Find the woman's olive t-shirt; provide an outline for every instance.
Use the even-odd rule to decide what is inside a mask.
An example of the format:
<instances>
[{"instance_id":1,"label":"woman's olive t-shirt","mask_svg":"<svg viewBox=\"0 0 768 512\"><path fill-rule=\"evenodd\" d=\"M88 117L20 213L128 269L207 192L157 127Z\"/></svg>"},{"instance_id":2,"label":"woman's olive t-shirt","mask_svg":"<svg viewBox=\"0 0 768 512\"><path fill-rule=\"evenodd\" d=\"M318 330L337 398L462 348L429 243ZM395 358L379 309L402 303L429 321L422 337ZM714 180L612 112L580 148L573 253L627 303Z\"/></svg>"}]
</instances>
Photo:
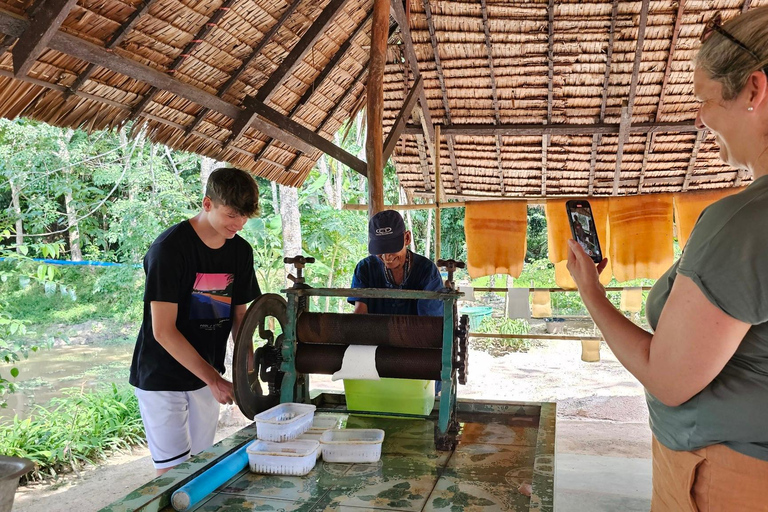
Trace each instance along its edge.
<instances>
[{"instance_id":1,"label":"woman's olive t-shirt","mask_svg":"<svg viewBox=\"0 0 768 512\"><path fill-rule=\"evenodd\" d=\"M655 329L677 274L683 275L693 280L709 301L731 317L752 325L733 356L715 379L687 402L675 407L666 406L646 391L652 432L663 445L674 450L695 450L712 444L723 444L741 453L768 461L768 176L762 176L740 193L721 199L704 210L697 222L681 257L656 283L648 295L646 310L650 326Z\"/></svg>"}]
</instances>

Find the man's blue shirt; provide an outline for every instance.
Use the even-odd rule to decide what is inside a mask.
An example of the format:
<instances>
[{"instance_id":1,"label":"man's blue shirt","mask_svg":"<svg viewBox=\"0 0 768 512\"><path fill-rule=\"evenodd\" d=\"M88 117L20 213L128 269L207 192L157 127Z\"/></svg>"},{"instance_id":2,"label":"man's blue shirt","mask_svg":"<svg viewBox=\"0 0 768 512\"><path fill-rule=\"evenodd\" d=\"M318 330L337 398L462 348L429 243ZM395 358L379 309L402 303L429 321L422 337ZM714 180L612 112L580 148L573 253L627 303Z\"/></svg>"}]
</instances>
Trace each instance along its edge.
<instances>
[{"instance_id":1,"label":"man's blue shirt","mask_svg":"<svg viewBox=\"0 0 768 512\"><path fill-rule=\"evenodd\" d=\"M384 263L376 256L372 255L362 260L357 264L352 281L351 288L384 288L410 290L439 291L443 288L442 278L435 264L431 260L412 252L409 272L400 286L393 285L386 279ZM397 314L427 316L443 316L443 305L441 300L386 299L360 298L352 297L347 300L352 304L359 302L366 303L370 314L385 314L392 315Z\"/></svg>"}]
</instances>

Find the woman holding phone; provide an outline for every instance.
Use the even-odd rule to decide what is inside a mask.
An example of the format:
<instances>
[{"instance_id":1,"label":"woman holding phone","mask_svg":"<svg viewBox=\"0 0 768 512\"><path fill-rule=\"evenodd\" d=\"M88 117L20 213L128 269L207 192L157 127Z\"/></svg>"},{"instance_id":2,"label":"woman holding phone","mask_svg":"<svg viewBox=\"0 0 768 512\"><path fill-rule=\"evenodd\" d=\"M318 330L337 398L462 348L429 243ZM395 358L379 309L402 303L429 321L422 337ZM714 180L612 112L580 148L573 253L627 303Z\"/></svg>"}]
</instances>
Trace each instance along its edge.
<instances>
[{"instance_id":1,"label":"woman holding phone","mask_svg":"<svg viewBox=\"0 0 768 512\"><path fill-rule=\"evenodd\" d=\"M652 511L768 511L768 53L768 5L748 11L721 26L719 14L712 17L702 35L702 45L695 62L694 92L699 104L695 127L709 130L717 137L721 159L735 168L748 170L755 179L745 190L714 203L702 213L680 258L656 283L648 297L646 308L653 335L633 324L611 305L597 277L608 261L595 265L579 244L570 239L568 265L585 304L618 360L645 386L653 439L653 484Z\"/></svg>"}]
</instances>

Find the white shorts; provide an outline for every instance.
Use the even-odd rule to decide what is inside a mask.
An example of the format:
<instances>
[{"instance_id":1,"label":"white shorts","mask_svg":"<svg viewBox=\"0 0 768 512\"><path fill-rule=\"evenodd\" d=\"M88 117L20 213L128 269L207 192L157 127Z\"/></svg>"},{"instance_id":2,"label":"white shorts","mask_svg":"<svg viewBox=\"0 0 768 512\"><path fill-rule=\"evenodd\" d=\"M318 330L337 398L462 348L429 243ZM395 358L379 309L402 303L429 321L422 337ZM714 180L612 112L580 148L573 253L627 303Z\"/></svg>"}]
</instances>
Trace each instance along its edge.
<instances>
[{"instance_id":1,"label":"white shorts","mask_svg":"<svg viewBox=\"0 0 768 512\"><path fill-rule=\"evenodd\" d=\"M135 388L149 448L156 469L170 468L184 462L192 456L212 446L219 417L219 404L207 386L197 390L188 392L170 391L148 391Z\"/></svg>"}]
</instances>

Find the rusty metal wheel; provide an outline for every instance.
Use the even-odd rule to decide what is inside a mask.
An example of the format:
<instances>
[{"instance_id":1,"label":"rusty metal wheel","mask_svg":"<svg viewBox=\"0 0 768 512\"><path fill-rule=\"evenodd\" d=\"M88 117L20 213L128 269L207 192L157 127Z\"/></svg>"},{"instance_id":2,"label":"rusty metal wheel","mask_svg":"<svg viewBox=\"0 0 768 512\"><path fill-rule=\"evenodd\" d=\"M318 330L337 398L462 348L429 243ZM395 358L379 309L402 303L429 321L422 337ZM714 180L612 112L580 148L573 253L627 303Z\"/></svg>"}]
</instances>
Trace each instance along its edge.
<instances>
[{"instance_id":1,"label":"rusty metal wheel","mask_svg":"<svg viewBox=\"0 0 768 512\"><path fill-rule=\"evenodd\" d=\"M236 403L245 416L251 419L258 413L278 404L280 399L280 388L283 374L280 370L283 329L287 322L287 302L282 296L275 294L265 294L256 299L248 309L235 341L233 356L233 384ZM277 337L272 329L277 330L277 325L269 326L267 320L273 317L281 329Z\"/></svg>"}]
</instances>

